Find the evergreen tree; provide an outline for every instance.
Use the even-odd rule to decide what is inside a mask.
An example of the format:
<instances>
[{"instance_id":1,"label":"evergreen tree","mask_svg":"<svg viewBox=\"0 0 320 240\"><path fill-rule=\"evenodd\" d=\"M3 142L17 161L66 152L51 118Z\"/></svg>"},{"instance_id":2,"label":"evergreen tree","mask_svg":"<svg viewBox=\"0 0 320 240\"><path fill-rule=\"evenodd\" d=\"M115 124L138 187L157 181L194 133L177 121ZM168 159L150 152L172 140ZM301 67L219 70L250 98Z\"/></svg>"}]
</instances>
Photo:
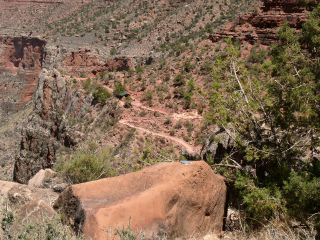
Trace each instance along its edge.
<instances>
[{"instance_id":1,"label":"evergreen tree","mask_svg":"<svg viewBox=\"0 0 320 240\"><path fill-rule=\"evenodd\" d=\"M214 68L211 75L214 80L210 104L212 110L206 115L207 120L217 125L228 134L235 147L222 162L227 166L236 161L232 159L235 154L242 157L242 164L237 163L235 170L226 169L220 170L229 177L234 177L236 188L238 188L248 215L261 221L280 213L289 213L303 221L312 220L319 221L320 203L320 169L319 158L314 157L319 145L320 101L320 68L319 64L320 44L320 9L316 8L308 22L304 24L301 35L287 24L283 25L278 32L279 44L272 47L270 52L271 60L262 64L256 73L250 71L240 58L239 48L232 44L231 40L227 39L228 46L225 50L226 54L221 55L216 58ZM247 174L246 166L256 169L254 174Z\"/></svg>"}]
</instances>

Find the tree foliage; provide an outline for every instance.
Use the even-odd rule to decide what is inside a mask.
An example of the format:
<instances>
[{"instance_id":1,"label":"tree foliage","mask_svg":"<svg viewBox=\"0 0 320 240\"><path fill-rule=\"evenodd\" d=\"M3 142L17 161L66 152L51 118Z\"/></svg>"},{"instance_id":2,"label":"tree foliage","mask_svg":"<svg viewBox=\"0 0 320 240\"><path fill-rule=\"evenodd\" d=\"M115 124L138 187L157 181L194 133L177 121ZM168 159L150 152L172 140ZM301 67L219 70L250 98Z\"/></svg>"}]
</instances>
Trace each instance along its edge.
<instances>
[{"instance_id":1,"label":"tree foliage","mask_svg":"<svg viewBox=\"0 0 320 240\"><path fill-rule=\"evenodd\" d=\"M101 104L105 104L105 101L112 96L111 93L108 92L108 90L102 87L100 87L92 94L94 98L97 102Z\"/></svg>"},{"instance_id":2,"label":"tree foliage","mask_svg":"<svg viewBox=\"0 0 320 240\"><path fill-rule=\"evenodd\" d=\"M116 96L120 96L118 95L126 91L126 89L124 85L122 85L122 84L119 80L117 83L116 81L114 88L115 86L114 92L113 90L113 95Z\"/></svg>"},{"instance_id":3,"label":"tree foliage","mask_svg":"<svg viewBox=\"0 0 320 240\"><path fill-rule=\"evenodd\" d=\"M289 213L303 221L319 219L320 206L319 201L320 168L319 159L316 155L319 146L320 100L320 68L319 64L320 44L320 9L316 8L307 23L304 24L301 34L287 24L283 25L278 32L279 44L273 46L269 52L270 60L258 65L258 72L250 71L240 58L239 48L232 44L230 39L226 40L228 44L223 55L217 56L211 76L214 80L210 104L212 109L207 115L207 120L217 125L227 133L234 143L235 148L229 152L224 161L227 166L238 161L233 175L235 180L235 186L239 191L249 216L260 219L265 219L280 213ZM251 174L245 173L245 166L252 166ZM233 159L235 155L241 156L241 160ZM297 206L301 206L301 211L297 212ZM231 170L222 170L226 173Z\"/></svg>"}]
</instances>

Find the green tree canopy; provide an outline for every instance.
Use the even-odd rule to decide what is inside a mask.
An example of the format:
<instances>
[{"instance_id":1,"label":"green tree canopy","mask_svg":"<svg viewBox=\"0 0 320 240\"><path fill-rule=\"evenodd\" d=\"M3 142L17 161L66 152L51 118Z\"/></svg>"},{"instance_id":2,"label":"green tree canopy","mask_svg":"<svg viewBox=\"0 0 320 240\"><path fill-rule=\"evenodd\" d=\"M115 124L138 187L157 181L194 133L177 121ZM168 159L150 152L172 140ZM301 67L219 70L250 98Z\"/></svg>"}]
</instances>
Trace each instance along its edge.
<instances>
[{"instance_id":1,"label":"green tree canopy","mask_svg":"<svg viewBox=\"0 0 320 240\"><path fill-rule=\"evenodd\" d=\"M210 105L211 109L206 116L207 121L217 125L226 132L234 143L235 148L230 151L223 161L226 166L236 161L232 158L236 154L242 158L242 166L239 162L235 171L228 169L219 170L229 177L233 177L248 214L253 218L265 219L280 213L290 213L301 220L319 219L320 202L312 192L319 193L320 189L320 169L319 158L314 157L319 145L320 101L320 68L319 64L320 42L320 9L316 8L308 21L304 24L301 34L285 23L278 31L279 44L272 46L269 52L270 61L265 61L261 65L258 61L255 66L256 71L252 71L240 57L239 48L234 45L230 39L225 40L228 44L223 55L217 56L211 76L213 81ZM245 166L250 166L255 169L254 175L246 173ZM301 206L301 212L296 211L297 206ZM307 206L312 203L312 207Z\"/></svg>"}]
</instances>

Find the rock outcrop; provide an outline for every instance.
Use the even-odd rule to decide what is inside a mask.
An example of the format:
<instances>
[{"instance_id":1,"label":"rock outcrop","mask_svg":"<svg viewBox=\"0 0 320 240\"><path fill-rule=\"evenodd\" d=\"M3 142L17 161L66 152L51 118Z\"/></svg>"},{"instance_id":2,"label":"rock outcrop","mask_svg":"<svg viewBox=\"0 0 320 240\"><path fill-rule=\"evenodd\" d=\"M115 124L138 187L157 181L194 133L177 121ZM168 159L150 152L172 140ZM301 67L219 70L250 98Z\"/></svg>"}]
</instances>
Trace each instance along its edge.
<instances>
[{"instance_id":1,"label":"rock outcrop","mask_svg":"<svg viewBox=\"0 0 320 240\"><path fill-rule=\"evenodd\" d=\"M116 227L128 226L130 220L130 229L134 231L143 231L146 237L151 237L161 231L165 231L171 237L179 237L198 236L209 231L220 232L223 226L223 218L225 213L226 195L226 187L222 178L214 173L208 164L202 161L198 161L185 165L181 163L161 163L134 173L71 186L62 193L54 204L54 208L60 210L64 217L65 222L70 220L78 230L82 229L86 237L92 239L108 239Z\"/></svg>"},{"instance_id":2,"label":"rock outcrop","mask_svg":"<svg viewBox=\"0 0 320 240\"><path fill-rule=\"evenodd\" d=\"M235 145L233 140L234 134L230 130L229 134L225 131L219 128L216 128L210 136L204 143L200 153L202 159L208 162L215 163L219 163L222 161L226 154L230 154L232 151Z\"/></svg>"},{"instance_id":3,"label":"rock outcrop","mask_svg":"<svg viewBox=\"0 0 320 240\"><path fill-rule=\"evenodd\" d=\"M16 182L27 184L29 179L42 169L51 168L54 163L57 149L61 146L74 147L77 143L76 138L75 129L71 127L67 120L66 116L79 117L92 102L92 95L86 96L77 91L72 90L66 85L65 78L61 77L57 70L48 71L44 68L39 76L39 82L37 91L35 97L35 105L34 114L29 116L28 121L22 129L22 135L19 154L15 158L14 174L13 178Z\"/></svg>"},{"instance_id":4,"label":"rock outcrop","mask_svg":"<svg viewBox=\"0 0 320 240\"><path fill-rule=\"evenodd\" d=\"M229 24L218 32L210 35L209 37L214 43L224 38L231 38L234 40L246 41L252 44L254 44L259 41L266 46L277 42L277 38L276 33L278 29L283 23L288 22L290 26L299 30L301 29L303 23L307 21L307 13L320 1L316 0L309 1L299 0L263 0L263 6L255 11L249 13L241 16L234 22Z\"/></svg>"},{"instance_id":5,"label":"rock outcrop","mask_svg":"<svg viewBox=\"0 0 320 240\"><path fill-rule=\"evenodd\" d=\"M76 52L71 52L70 54L66 54L63 58L61 63L61 67L66 74L77 76L83 75L88 76L93 76L97 75L102 72L113 71L113 70L120 71L126 71L133 68L133 59L125 57L117 57L109 59L105 62L100 61L97 56L90 54L90 50L80 50Z\"/></svg>"},{"instance_id":6,"label":"rock outcrop","mask_svg":"<svg viewBox=\"0 0 320 240\"><path fill-rule=\"evenodd\" d=\"M30 221L35 221L38 223L43 223L47 218L51 219L49 218L57 217L58 215L55 211L48 203L41 199L34 199L27 203L22 206L19 210L15 217L15 221L13 224L13 228L15 231L19 231L23 224L27 224L29 220Z\"/></svg>"},{"instance_id":7,"label":"rock outcrop","mask_svg":"<svg viewBox=\"0 0 320 240\"><path fill-rule=\"evenodd\" d=\"M41 71L43 57L43 53L46 43L45 41L37 38L31 38L22 36L20 37L0 36L0 108L5 111L20 110L31 100L32 95L36 92L38 83L38 77Z\"/></svg>"}]
</instances>

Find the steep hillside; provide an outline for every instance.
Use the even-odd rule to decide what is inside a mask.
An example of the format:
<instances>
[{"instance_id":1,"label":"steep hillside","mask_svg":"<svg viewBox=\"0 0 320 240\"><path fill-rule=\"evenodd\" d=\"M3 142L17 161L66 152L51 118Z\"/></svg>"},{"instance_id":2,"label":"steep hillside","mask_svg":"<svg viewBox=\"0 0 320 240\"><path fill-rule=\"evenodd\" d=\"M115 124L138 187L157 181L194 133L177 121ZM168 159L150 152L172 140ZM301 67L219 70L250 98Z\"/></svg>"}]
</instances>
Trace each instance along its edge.
<instances>
[{"instance_id":1,"label":"steep hillside","mask_svg":"<svg viewBox=\"0 0 320 240\"><path fill-rule=\"evenodd\" d=\"M239 208L239 212L233 212L236 220L225 226L231 229L238 224L241 215L253 229L260 224L273 224L273 220L285 222L292 229L296 227L314 235L312 227L319 212L317 197L319 192L319 155L318 116L319 42L320 9L311 16L313 21L303 30L311 11L320 1L290 0L225 0L221 1L209 0L120 0L116 1L90 0L0 0L0 180L11 180L25 184L41 169L51 168L57 170L67 185L133 172L157 163L204 159L217 172L223 175L230 192L228 198L231 206ZM299 204L303 209L303 214L296 212ZM292 223L292 215L300 222Z\"/></svg>"},{"instance_id":2,"label":"steep hillside","mask_svg":"<svg viewBox=\"0 0 320 240\"><path fill-rule=\"evenodd\" d=\"M1 83L2 87L1 98L1 124L3 135L3 157L4 179L11 179L15 152L20 151L16 156L17 161L15 179L27 179L41 167L51 167L56 160L56 151L62 146L71 147L60 136L62 132L57 135L52 128L60 128L60 121L52 111L59 112L70 122L66 125L76 125L80 134L86 136L77 140L77 145L89 141L98 142L101 148L107 144L115 147L115 153L120 158L126 158L132 168L141 157L156 158L160 160L177 159L180 154L181 147L193 153L199 152L203 135L198 138L203 109L206 101L201 94L194 97L196 101L189 112L184 104L182 93L184 85L174 86L172 81L183 67L169 63L179 55L184 58L195 54L198 43L208 38L208 34L221 25L235 18L236 13L246 11L259 2L235 1L228 2L184 1L159 1L141 2L121 0L112 2L96 1L3 1L0 18L2 32L7 34L2 37ZM114 132L106 126L107 135L114 135L111 139L104 136L98 123L102 121L99 104L87 102L86 109L90 128L84 129L82 122L77 123L84 116L73 110L65 110L68 104L76 104L71 96L75 94L81 99L87 99L100 85L112 93L119 82L125 85L126 91L130 94L130 98L119 101L123 114ZM41 69L47 69L49 73L58 71L70 94L62 96L56 87L43 87L38 77ZM32 110L35 99L31 100L36 91L41 92L43 105L36 104L36 109ZM20 162L32 160L27 165L34 166L33 171ZM18 177L22 171L28 172L25 177ZM197 84L202 85L202 80L196 78ZM35 115L28 117L31 111L35 111ZM45 131L53 132L51 137ZM205 54L199 52L200 59ZM87 87L88 76L91 82ZM182 84L188 80L181 79ZM47 140L41 138L48 135ZM136 136L131 140L132 134ZM182 62L182 58L177 61Z\"/></svg>"}]
</instances>

